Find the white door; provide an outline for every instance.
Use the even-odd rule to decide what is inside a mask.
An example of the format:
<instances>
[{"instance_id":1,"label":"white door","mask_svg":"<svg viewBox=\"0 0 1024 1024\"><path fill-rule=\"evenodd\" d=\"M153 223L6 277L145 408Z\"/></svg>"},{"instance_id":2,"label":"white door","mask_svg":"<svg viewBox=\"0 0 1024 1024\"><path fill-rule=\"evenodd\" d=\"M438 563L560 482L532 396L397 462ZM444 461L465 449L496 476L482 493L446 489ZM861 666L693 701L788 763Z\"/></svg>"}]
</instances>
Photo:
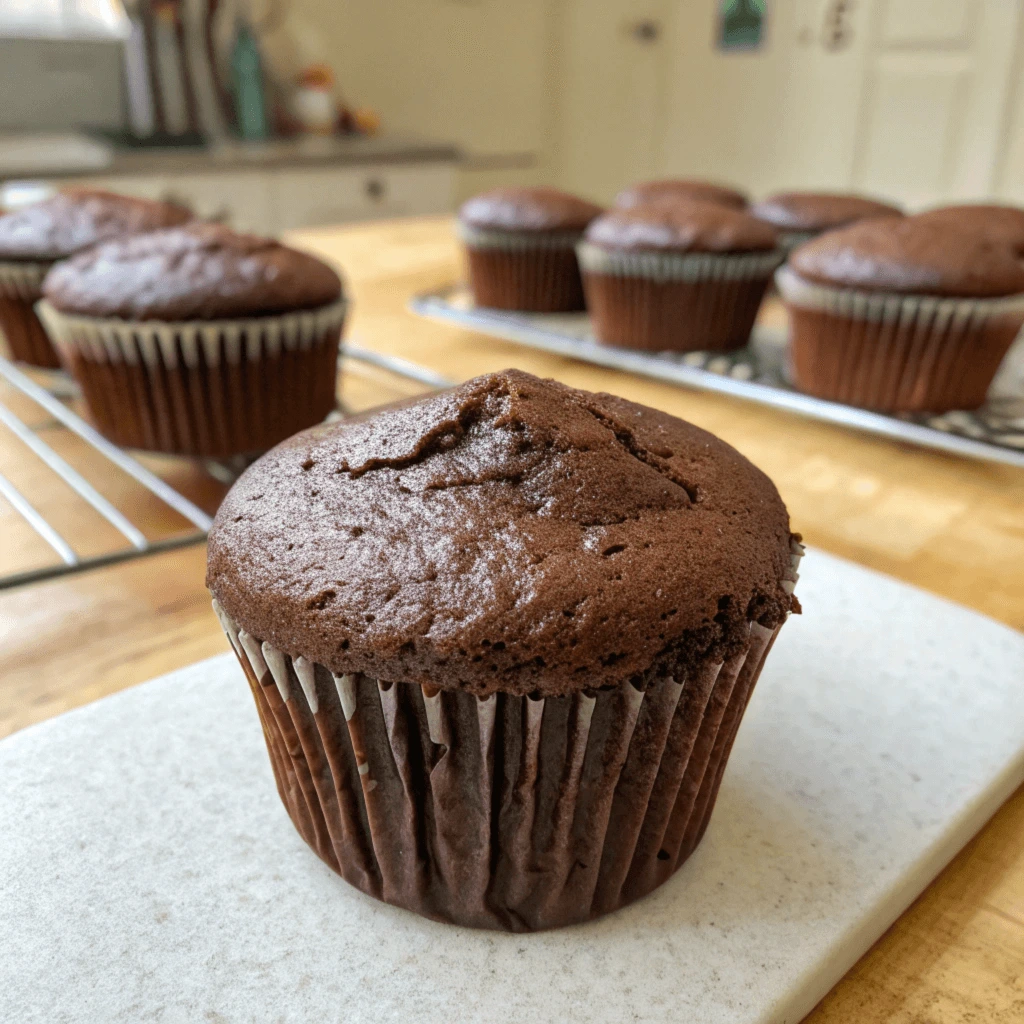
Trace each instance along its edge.
<instances>
[{"instance_id":1,"label":"white door","mask_svg":"<svg viewBox=\"0 0 1024 1024\"><path fill-rule=\"evenodd\" d=\"M786 187L853 189L895 198L913 207L959 197L977 197L1024 188L1024 166L1013 180L1017 150L1024 159L1024 111L1019 114L1019 138L1003 139L1017 103L1011 84L1022 19L1018 0L767 0L761 46L748 50L723 50L718 46L720 1L675 0L650 14L663 28L653 45L628 47L626 28L638 19L638 5L616 0L568 0L560 64L563 70L560 167L563 183L605 199L624 182L642 176L699 175L739 185L755 195Z\"/></svg>"},{"instance_id":2,"label":"white door","mask_svg":"<svg viewBox=\"0 0 1024 1024\"><path fill-rule=\"evenodd\" d=\"M600 202L607 202L622 186L651 176L655 169L656 148L660 137L660 116L664 92L664 17L669 0L568 0L556 5L553 54L553 75L557 98L553 134L553 154L557 184Z\"/></svg>"},{"instance_id":3,"label":"white door","mask_svg":"<svg viewBox=\"0 0 1024 1024\"><path fill-rule=\"evenodd\" d=\"M915 206L952 198L985 197L997 188L996 174L1011 90L1012 72L1020 19L1018 0L880 0L876 7L866 78L866 88L852 182L863 191L891 193Z\"/></svg>"}]
</instances>

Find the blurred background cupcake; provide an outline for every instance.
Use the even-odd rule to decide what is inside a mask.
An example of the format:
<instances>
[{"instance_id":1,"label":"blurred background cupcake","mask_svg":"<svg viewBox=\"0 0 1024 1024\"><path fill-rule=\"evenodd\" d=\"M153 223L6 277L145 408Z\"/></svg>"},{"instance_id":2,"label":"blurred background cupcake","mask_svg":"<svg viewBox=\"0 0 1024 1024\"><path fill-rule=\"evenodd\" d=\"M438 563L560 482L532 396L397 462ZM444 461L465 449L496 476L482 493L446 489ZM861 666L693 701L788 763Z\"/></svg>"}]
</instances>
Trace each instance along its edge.
<instances>
[{"instance_id":1,"label":"blurred background cupcake","mask_svg":"<svg viewBox=\"0 0 1024 1024\"><path fill-rule=\"evenodd\" d=\"M596 339L605 344L655 351L732 350L746 345L766 289L783 257L773 228L739 211L711 203L677 201L608 212L591 224L578 248L588 306Z\"/></svg>"},{"instance_id":2,"label":"blurred background cupcake","mask_svg":"<svg viewBox=\"0 0 1024 1024\"><path fill-rule=\"evenodd\" d=\"M748 203L746 195L732 187L696 179L670 179L637 183L619 192L614 201L614 207L625 209L666 201L682 200L708 202L740 210L745 209Z\"/></svg>"},{"instance_id":3,"label":"blurred background cupcake","mask_svg":"<svg viewBox=\"0 0 1024 1024\"><path fill-rule=\"evenodd\" d=\"M1005 241L934 218L875 219L827 234L796 249L776 278L790 315L792 376L797 388L818 397L884 412L935 412L977 408L984 403L989 385L1024 320L1024 265Z\"/></svg>"},{"instance_id":4,"label":"blurred background cupcake","mask_svg":"<svg viewBox=\"0 0 1024 1024\"><path fill-rule=\"evenodd\" d=\"M586 227L603 209L585 200L551 188L499 188L474 197L460 207L456 228L467 252L470 285L476 305L500 309L539 312L565 312L583 310L583 295L575 247Z\"/></svg>"},{"instance_id":5,"label":"blurred background cupcake","mask_svg":"<svg viewBox=\"0 0 1024 1024\"><path fill-rule=\"evenodd\" d=\"M39 367L58 368L60 364L57 354L34 310L34 305L40 298L43 279L53 263L109 238L180 224L191 219L191 211L173 204L130 197L93 189L67 189L48 199L0 216L0 324L13 358Z\"/></svg>"},{"instance_id":6,"label":"blurred background cupcake","mask_svg":"<svg viewBox=\"0 0 1024 1024\"><path fill-rule=\"evenodd\" d=\"M751 215L772 225L777 230L781 246L788 251L826 231L847 226L861 220L879 217L903 217L903 211L896 206L853 194L792 191L777 193L751 206L749 211Z\"/></svg>"},{"instance_id":7,"label":"blurred background cupcake","mask_svg":"<svg viewBox=\"0 0 1024 1024\"><path fill-rule=\"evenodd\" d=\"M180 227L122 238L98 246L52 268L43 285L54 337L81 388L92 418L108 439L125 446L193 456L224 457L261 452L299 430L319 422L334 408L338 349L345 310L341 281L335 271L317 259L268 239L236 233L220 225L194 222Z\"/></svg>"},{"instance_id":8,"label":"blurred background cupcake","mask_svg":"<svg viewBox=\"0 0 1024 1024\"><path fill-rule=\"evenodd\" d=\"M916 215L914 219L921 222L945 225L953 229L978 231L995 240L1001 241L1011 247L1018 256L1024 258L1024 208L995 204L964 204L939 207Z\"/></svg>"}]
</instances>

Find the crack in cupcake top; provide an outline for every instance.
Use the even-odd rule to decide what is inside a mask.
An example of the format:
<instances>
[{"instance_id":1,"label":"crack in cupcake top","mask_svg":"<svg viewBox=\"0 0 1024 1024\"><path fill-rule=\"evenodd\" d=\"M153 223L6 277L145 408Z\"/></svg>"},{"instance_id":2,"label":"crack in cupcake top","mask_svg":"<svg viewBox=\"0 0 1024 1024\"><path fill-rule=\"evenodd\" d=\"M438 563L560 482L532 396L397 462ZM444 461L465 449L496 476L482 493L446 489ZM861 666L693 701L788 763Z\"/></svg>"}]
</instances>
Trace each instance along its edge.
<instances>
[{"instance_id":1,"label":"crack in cupcake top","mask_svg":"<svg viewBox=\"0 0 1024 1024\"><path fill-rule=\"evenodd\" d=\"M210 535L207 584L232 618L258 639L342 673L363 672L377 679L488 693L556 695L683 672L698 659L727 656L744 647L752 618L774 627L792 607L783 584L791 554L787 512L770 481L728 445L682 420L612 396L583 392L512 370L472 380L453 390L352 423L315 428L283 443L248 469L225 499Z\"/></svg>"},{"instance_id":2,"label":"crack in cupcake top","mask_svg":"<svg viewBox=\"0 0 1024 1024\"><path fill-rule=\"evenodd\" d=\"M590 221L603 212L603 208L573 195L549 187L505 187L488 191L466 201L459 210L459 220L470 227L482 230L537 232L582 231Z\"/></svg>"},{"instance_id":3,"label":"crack in cupcake top","mask_svg":"<svg viewBox=\"0 0 1024 1024\"><path fill-rule=\"evenodd\" d=\"M0 259L49 261L64 258L110 238L176 225L192 220L192 212L174 204L131 197L93 189L67 189L42 202L33 204L0 216Z\"/></svg>"},{"instance_id":4,"label":"crack in cupcake top","mask_svg":"<svg viewBox=\"0 0 1024 1024\"><path fill-rule=\"evenodd\" d=\"M56 309L69 314L137 320L209 320L271 315L326 306L340 299L343 287L336 272L317 258L263 237L237 233L217 223L193 222L183 226L115 239L86 251L54 267L44 280L43 293Z\"/></svg>"}]
</instances>

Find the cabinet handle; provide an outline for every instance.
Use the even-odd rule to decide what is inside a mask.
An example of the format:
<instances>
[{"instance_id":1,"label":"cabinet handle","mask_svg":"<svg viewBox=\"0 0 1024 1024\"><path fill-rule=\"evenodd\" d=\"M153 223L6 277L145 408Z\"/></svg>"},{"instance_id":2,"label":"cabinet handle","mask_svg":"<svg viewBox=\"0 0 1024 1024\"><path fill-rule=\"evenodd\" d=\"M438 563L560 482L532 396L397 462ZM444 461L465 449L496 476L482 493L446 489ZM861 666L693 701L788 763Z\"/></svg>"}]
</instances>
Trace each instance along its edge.
<instances>
[{"instance_id":1,"label":"cabinet handle","mask_svg":"<svg viewBox=\"0 0 1024 1024\"><path fill-rule=\"evenodd\" d=\"M383 200L387 191L385 182L377 178L369 178L365 184L365 191L368 198L375 202L379 202Z\"/></svg>"},{"instance_id":2,"label":"cabinet handle","mask_svg":"<svg viewBox=\"0 0 1024 1024\"><path fill-rule=\"evenodd\" d=\"M661 32L661 26L658 21L651 19L644 19L633 24L630 28L630 33L634 40L645 45L651 44L655 42L660 38Z\"/></svg>"}]
</instances>

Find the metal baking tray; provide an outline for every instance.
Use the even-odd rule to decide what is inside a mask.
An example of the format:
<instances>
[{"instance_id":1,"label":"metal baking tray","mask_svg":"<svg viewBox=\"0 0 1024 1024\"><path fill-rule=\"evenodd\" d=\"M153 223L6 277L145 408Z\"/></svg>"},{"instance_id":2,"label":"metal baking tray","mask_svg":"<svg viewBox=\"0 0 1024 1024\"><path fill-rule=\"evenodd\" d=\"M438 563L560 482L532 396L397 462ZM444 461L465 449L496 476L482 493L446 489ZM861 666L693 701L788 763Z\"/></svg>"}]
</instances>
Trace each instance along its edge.
<instances>
[{"instance_id":1,"label":"metal baking tray","mask_svg":"<svg viewBox=\"0 0 1024 1024\"><path fill-rule=\"evenodd\" d=\"M736 352L649 353L598 344L593 338L587 314L531 314L474 307L466 287L455 285L415 296L409 305L414 312L544 351L687 386L727 394L910 443L1024 468L1024 340L1018 338L990 391L989 400L983 408L974 412L956 411L940 415L876 413L802 394L787 382L785 329L757 325L749 346Z\"/></svg>"}]
</instances>

